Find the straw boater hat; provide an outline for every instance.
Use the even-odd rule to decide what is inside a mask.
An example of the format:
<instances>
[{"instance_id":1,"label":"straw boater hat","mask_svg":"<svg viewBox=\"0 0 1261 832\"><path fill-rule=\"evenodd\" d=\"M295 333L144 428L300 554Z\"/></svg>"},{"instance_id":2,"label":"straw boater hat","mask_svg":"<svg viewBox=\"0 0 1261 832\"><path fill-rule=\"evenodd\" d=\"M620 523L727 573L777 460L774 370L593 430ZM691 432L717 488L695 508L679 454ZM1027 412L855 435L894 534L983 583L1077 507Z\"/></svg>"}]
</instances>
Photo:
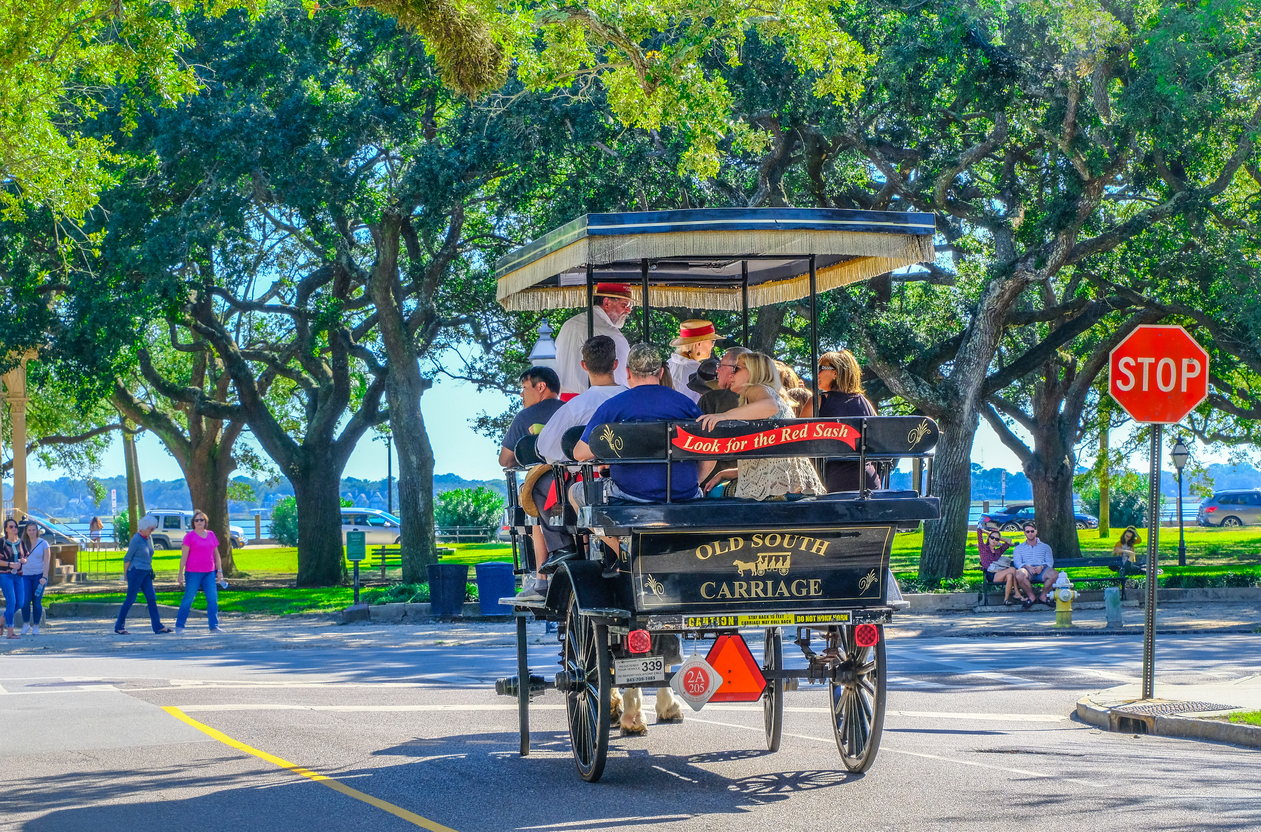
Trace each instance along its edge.
<instances>
[{"instance_id":1,"label":"straw boater hat","mask_svg":"<svg viewBox=\"0 0 1261 832\"><path fill-rule=\"evenodd\" d=\"M629 289L625 284L613 283L600 283L596 285L593 293L594 297L606 297L622 299L628 301L632 301L632 297Z\"/></svg>"},{"instance_id":2,"label":"straw boater hat","mask_svg":"<svg viewBox=\"0 0 1261 832\"><path fill-rule=\"evenodd\" d=\"M714 326L710 321L702 319L691 319L683 322L680 326L680 333L678 337L671 341L671 346L676 347L707 340L717 340L724 337L716 333Z\"/></svg>"},{"instance_id":3,"label":"straw boater hat","mask_svg":"<svg viewBox=\"0 0 1261 832\"><path fill-rule=\"evenodd\" d=\"M519 489L519 498L522 509L531 517L540 517L541 507L536 504L533 497L533 488L539 479L552 471L551 466L546 464L539 464L531 468Z\"/></svg>"}]
</instances>

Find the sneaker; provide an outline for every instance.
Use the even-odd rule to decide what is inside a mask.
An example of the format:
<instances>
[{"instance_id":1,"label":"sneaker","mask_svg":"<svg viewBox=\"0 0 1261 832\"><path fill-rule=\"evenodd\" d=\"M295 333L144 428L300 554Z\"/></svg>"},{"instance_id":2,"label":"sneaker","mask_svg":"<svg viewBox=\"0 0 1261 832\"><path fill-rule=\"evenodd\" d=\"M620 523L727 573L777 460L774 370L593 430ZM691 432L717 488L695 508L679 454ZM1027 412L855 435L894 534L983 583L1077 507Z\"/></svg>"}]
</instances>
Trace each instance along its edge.
<instances>
[{"instance_id":1,"label":"sneaker","mask_svg":"<svg viewBox=\"0 0 1261 832\"><path fill-rule=\"evenodd\" d=\"M180 627L177 627L174 632L176 636L183 636L184 634L184 628Z\"/></svg>"},{"instance_id":2,"label":"sneaker","mask_svg":"<svg viewBox=\"0 0 1261 832\"><path fill-rule=\"evenodd\" d=\"M221 634L226 633L226 630L221 627L213 627L215 628L210 628L209 632L215 634Z\"/></svg>"},{"instance_id":3,"label":"sneaker","mask_svg":"<svg viewBox=\"0 0 1261 832\"><path fill-rule=\"evenodd\" d=\"M31 625L27 624L23 626L23 627L20 633L23 636L28 635L31 631Z\"/></svg>"},{"instance_id":4,"label":"sneaker","mask_svg":"<svg viewBox=\"0 0 1261 832\"><path fill-rule=\"evenodd\" d=\"M33 625L32 630L32 634L35 635L39 635L40 630L39 629L39 625Z\"/></svg>"},{"instance_id":5,"label":"sneaker","mask_svg":"<svg viewBox=\"0 0 1261 832\"><path fill-rule=\"evenodd\" d=\"M532 576L525 579L521 592L515 598L515 600L530 602L546 600L548 585L547 577L538 577Z\"/></svg>"},{"instance_id":6,"label":"sneaker","mask_svg":"<svg viewBox=\"0 0 1261 832\"><path fill-rule=\"evenodd\" d=\"M566 561L575 559L579 557L579 553L571 548L552 552L539 570L539 575L549 575L555 572L561 563Z\"/></svg>"}]
</instances>

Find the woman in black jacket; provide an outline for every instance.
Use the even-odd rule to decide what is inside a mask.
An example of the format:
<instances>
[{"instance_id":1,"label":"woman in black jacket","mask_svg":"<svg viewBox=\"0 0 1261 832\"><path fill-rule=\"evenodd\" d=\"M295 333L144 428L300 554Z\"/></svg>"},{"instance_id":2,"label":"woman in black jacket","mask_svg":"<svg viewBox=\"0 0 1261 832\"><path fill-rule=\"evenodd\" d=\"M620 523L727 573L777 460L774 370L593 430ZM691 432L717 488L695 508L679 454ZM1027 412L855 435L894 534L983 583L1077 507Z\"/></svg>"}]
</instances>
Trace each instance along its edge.
<instances>
[{"instance_id":1,"label":"woman in black jacket","mask_svg":"<svg viewBox=\"0 0 1261 832\"><path fill-rule=\"evenodd\" d=\"M853 354L846 350L823 353L817 366L819 388L828 392L822 394L818 416L824 418L878 416L876 410L864 394L861 381L861 370ZM825 469L825 484L829 492L858 491L860 486L858 461L843 461L833 460L827 462ZM866 488L874 490L880 488L880 481L874 465L866 464Z\"/></svg>"}]
</instances>

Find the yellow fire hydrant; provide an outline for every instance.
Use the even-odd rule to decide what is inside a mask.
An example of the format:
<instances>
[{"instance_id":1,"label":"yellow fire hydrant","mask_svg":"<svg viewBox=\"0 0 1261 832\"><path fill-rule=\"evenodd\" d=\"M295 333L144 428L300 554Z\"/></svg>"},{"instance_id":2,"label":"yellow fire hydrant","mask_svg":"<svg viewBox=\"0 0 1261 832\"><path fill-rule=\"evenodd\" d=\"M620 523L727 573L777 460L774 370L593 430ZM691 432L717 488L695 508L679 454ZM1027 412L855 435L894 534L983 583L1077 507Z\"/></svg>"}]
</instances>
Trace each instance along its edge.
<instances>
[{"instance_id":1,"label":"yellow fire hydrant","mask_svg":"<svg viewBox=\"0 0 1261 832\"><path fill-rule=\"evenodd\" d=\"M1074 590L1066 572L1061 572L1053 586L1053 595L1055 599L1056 619L1054 626L1058 628L1067 628L1072 627L1072 601L1080 595Z\"/></svg>"}]
</instances>

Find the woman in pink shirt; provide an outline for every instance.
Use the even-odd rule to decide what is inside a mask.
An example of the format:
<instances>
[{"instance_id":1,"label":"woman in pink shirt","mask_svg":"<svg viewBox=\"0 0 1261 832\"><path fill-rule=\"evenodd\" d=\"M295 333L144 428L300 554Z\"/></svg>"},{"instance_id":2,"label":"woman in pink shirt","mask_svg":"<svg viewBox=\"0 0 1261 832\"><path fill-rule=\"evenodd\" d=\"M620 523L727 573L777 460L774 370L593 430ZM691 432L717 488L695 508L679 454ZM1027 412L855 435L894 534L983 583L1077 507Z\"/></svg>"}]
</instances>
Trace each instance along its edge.
<instances>
[{"instance_id":1,"label":"woman in pink shirt","mask_svg":"<svg viewBox=\"0 0 1261 832\"><path fill-rule=\"evenodd\" d=\"M214 532L208 529L208 517L203 511L195 510L192 522L193 530L188 532L183 539L178 578L179 585L184 589L184 595L177 616L175 633L182 636L193 602L199 590L206 595L209 630L213 633L223 633L218 624L217 595L217 582L222 580L223 576L218 539Z\"/></svg>"}]
</instances>

